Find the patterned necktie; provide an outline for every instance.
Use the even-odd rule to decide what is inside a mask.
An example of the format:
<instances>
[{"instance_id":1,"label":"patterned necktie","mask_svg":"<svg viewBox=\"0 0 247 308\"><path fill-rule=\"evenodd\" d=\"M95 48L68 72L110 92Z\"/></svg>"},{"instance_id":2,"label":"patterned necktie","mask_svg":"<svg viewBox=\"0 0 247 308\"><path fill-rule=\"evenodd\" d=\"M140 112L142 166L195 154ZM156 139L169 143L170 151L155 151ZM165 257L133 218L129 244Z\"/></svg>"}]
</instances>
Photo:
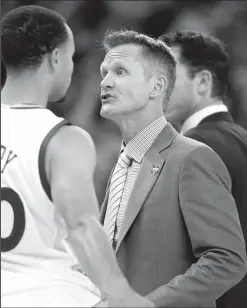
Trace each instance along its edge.
<instances>
[{"instance_id":1,"label":"patterned necktie","mask_svg":"<svg viewBox=\"0 0 247 308\"><path fill-rule=\"evenodd\" d=\"M104 223L104 227L109 237L109 241L113 244L115 232L117 216L124 188L125 183L127 178L127 174L128 168L131 162L131 158L128 157L123 151L119 157L118 161L115 167L111 180L109 196L107 209Z\"/></svg>"}]
</instances>

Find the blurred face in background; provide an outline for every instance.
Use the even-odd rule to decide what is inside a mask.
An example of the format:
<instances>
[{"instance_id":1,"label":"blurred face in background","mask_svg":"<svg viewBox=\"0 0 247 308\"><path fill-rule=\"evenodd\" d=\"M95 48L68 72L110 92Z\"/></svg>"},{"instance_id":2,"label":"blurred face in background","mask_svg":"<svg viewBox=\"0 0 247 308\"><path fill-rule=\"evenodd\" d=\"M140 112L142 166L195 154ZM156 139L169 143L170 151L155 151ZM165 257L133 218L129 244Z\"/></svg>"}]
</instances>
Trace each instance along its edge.
<instances>
[{"instance_id":1,"label":"blurred face in background","mask_svg":"<svg viewBox=\"0 0 247 308\"><path fill-rule=\"evenodd\" d=\"M180 53L180 47L175 46L171 48L175 56L177 62L176 75L176 80L174 89L172 93L169 101L164 111L167 120L179 131L180 131L182 125L185 121L192 113L193 107L196 102L195 90L194 79L189 76L189 72L187 66L181 62Z\"/></svg>"},{"instance_id":2,"label":"blurred face in background","mask_svg":"<svg viewBox=\"0 0 247 308\"><path fill-rule=\"evenodd\" d=\"M53 79L51 91L49 98L49 102L58 102L62 101L65 97L67 91L71 83L72 74L74 69L73 57L75 50L74 40L72 32L70 28L66 25L68 33L68 38L66 42L54 50L50 56L50 60L52 63L53 70L52 71L52 81Z\"/></svg>"},{"instance_id":3,"label":"blurred face in background","mask_svg":"<svg viewBox=\"0 0 247 308\"><path fill-rule=\"evenodd\" d=\"M102 103L101 114L102 116L113 120L142 112L148 104L149 100L150 84L145 74L144 63L145 59L140 55L141 47L133 44L126 44L128 45L123 45L112 48L106 55L101 67L102 82L101 83L101 99Z\"/></svg>"}]
</instances>

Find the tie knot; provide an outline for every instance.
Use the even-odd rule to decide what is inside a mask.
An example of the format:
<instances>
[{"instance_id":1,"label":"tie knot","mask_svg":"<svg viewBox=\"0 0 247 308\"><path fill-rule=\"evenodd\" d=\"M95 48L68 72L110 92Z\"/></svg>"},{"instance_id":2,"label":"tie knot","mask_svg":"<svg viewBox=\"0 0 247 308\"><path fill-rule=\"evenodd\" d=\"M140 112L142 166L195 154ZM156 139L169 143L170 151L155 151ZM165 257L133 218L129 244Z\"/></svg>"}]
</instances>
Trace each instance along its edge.
<instances>
[{"instance_id":1,"label":"tie knot","mask_svg":"<svg viewBox=\"0 0 247 308\"><path fill-rule=\"evenodd\" d=\"M132 159L129 156L128 157L124 151L120 154L117 164L122 168L128 168L130 165Z\"/></svg>"}]
</instances>

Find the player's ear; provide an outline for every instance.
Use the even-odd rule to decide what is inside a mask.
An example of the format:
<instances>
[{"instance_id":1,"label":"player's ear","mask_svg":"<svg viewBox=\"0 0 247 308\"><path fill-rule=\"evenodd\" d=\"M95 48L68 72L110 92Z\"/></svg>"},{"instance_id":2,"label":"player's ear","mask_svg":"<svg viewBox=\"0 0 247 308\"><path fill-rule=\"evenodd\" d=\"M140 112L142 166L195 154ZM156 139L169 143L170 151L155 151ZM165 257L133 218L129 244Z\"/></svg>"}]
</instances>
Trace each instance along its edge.
<instances>
[{"instance_id":1,"label":"player's ear","mask_svg":"<svg viewBox=\"0 0 247 308\"><path fill-rule=\"evenodd\" d=\"M60 51L58 48L55 48L49 55L49 64L52 70L56 70L56 69L58 66L59 65Z\"/></svg>"}]
</instances>

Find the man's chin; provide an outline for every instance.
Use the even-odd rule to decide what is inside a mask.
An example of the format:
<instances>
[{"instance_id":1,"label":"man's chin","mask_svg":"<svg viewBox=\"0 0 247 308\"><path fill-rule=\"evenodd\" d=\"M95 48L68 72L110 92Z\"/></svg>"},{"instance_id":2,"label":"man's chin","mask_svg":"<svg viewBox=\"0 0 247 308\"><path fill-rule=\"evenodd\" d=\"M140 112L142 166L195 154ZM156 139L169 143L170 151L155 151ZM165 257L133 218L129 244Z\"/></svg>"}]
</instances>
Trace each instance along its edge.
<instances>
[{"instance_id":1,"label":"man's chin","mask_svg":"<svg viewBox=\"0 0 247 308\"><path fill-rule=\"evenodd\" d=\"M112 105L104 104L106 105L102 105L102 107L100 111L100 115L105 118L112 120L117 123L122 120L122 119L127 117L128 118L133 112L133 110L120 108L116 108L120 106L116 106L115 104L114 108Z\"/></svg>"},{"instance_id":2,"label":"man's chin","mask_svg":"<svg viewBox=\"0 0 247 308\"><path fill-rule=\"evenodd\" d=\"M100 115L105 118L110 119L112 119L112 116L113 118L116 112L113 111L111 107L110 109L109 106L105 105L103 105L100 111Z\"/></svg>"}]
</instances>

